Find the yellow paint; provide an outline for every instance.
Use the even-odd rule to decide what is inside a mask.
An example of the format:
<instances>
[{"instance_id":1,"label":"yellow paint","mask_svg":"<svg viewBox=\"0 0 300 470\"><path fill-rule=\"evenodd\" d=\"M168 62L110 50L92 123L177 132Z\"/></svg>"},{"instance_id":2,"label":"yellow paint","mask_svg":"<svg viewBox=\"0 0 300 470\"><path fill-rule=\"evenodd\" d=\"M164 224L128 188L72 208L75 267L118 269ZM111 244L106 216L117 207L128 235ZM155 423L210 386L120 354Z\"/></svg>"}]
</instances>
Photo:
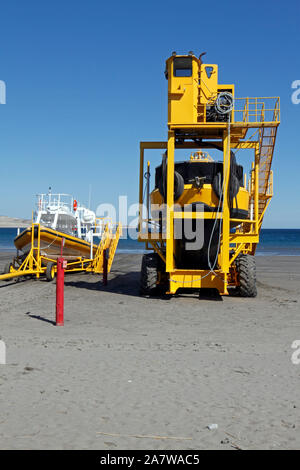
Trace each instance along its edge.
<instances>
[{"instance_id":1,"label":"yellow paint","mask_svg":"<svg viewBox=\"0 0 300 470\"><path fill-rule=\"evenodd\" d=\"M185 205L194 203L195 202L200 202L209 206L209 207L216 208L218 207L219 201L211 185L210 184L206 184L200 189L195 188L192 184L185 184L183 193L180 198L176 201L176 205L180 205L182 207ZM248 211L249 207L249 192L245 188L241 188L237 196L237 204L238 208L243 210ZM154 189L151 194L151 206L161 206L163 203L163 198L160 193L158 189ZM233 208L236 208L236 200L233 203Z\"/></svg>"}]
</instances>

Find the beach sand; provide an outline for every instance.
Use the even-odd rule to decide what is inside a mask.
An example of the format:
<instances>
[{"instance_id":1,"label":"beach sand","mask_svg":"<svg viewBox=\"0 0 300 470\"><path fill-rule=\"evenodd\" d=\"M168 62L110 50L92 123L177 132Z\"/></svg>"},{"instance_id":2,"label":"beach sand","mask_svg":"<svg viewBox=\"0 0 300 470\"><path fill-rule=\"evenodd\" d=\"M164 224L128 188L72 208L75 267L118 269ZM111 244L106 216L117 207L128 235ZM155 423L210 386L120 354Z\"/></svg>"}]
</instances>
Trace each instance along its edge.
<instances>
[{"instance_id":1,"label":"beach sand","mask_svg":"<svg viewBox=\"0 0 300 470\"><path fill-rule=\"evenodd\" d=\"M221 298L192 295L184 295L167 299L158 298L146 299L138 296L138 284L141 256L117 254L106 289L101 285L101 277L85 274L67 275L65 285L65 327L55 327L55 283L34 280L1 282L0 335L7 345L7 365L0 365L0 449L103 449L107 450L130 449L296 449L300 447L300 367L291 362L293 340L300 340L299 304L300 257L258 257L258 296L255 300L232 297ZM8 257L7 253L0 256L0 269ZM218 430L206 429L212 423L218 424Z\"/></svg>"}]
</instances>

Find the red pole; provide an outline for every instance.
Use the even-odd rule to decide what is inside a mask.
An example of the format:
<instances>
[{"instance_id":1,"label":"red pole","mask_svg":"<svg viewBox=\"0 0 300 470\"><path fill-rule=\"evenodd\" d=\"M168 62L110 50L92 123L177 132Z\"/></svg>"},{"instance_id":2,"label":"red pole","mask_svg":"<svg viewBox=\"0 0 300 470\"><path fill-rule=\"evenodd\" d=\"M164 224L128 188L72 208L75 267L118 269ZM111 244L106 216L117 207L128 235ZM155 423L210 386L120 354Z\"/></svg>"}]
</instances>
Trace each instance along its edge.
<instances>
[{"instance_id":1,"label":"red pole","mask_svg":"<svg viewBox=\"0 0 300 470\"><path fill-rule=\"evenodd\" d=\"M107 272L108 264L107 255L107 251L105 248L103 251L103 285L106 286L107 286Z\"/></svg>"},{"instance_id":2,"label":"red pole","mask_svg":"<svg viewBox=\"0 0 300 470\"><path fill-rule=\"evenodd\" d=\"M57 259L57 266L56 289L56 325L59 326L63 326L64 324L64 274L63 261L64 261L62 257L61 257Z\"/></svg>"}]
</instances>

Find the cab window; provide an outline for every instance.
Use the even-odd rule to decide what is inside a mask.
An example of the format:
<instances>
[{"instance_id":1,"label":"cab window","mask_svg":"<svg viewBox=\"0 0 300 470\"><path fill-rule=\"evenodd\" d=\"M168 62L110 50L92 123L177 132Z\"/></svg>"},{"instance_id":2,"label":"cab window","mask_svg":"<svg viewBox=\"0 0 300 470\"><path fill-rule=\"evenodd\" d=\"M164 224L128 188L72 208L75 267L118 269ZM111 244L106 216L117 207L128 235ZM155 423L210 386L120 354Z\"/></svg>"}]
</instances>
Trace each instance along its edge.
<instances>
[{"instance_id":1,"label":"cab window","mask_svg":"<svg viewBox=\"0 0 300 470\"><path fill-rule=\"evenodd\" d=\"M173 72L175 77L191 77L192 75L192 58L190 57L175 57L173 63Z\"/></svg>"}]
</instances>

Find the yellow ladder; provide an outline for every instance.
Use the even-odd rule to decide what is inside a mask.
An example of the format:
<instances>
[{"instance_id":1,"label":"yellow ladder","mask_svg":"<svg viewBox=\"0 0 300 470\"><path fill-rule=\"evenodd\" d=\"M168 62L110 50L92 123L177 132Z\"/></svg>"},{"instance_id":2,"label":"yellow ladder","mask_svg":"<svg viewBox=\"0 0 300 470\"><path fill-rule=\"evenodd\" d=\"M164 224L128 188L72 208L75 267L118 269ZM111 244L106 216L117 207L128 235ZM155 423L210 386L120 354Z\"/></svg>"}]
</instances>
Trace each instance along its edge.
<instances>
[{"instance_id":1,"label":"yellow ladder","mask_svg":"<svg viewBox=\"0 0 300 470\"><path fill-rule=\"evenodd\" d=\"M116 232L112 238L111 237L109 248L109 254L107 268L108 273L109 273L112 265L115 254L120 237L122 234L122 227L120 223L117 227Z\"/></svg>"},{"instance_id":2,"label":"yellow ladder","mask_svg":"<svg viewBox=\"0 0 300 470\"><path fill-rule=\"evenodd\" d=\"M277 126L275 127L263 127L260 129L259 148L259 216L261 220L260 222L262 223L262 219L268 202L268 195L269 185L271 177L271 168L273 157L275 144L277 133Z\"/></svg>"},{"instance_id":3,"label":"yellow ladder","mask_svg":"<svg viewBox=\"0 0 300 470\"><path fill-rule=\"evenodd\" d=\"M86 271L91 271L97 273L103 273L103 262L104 250L107 250L108 254L107 263L107 272L109 273L111 268L117 247L120 237L122 233L122 227L119 223L114 234L110 224L108 222L105 226L103 234L95 255L90 267Z\"/></svg>"}]
</instances>

